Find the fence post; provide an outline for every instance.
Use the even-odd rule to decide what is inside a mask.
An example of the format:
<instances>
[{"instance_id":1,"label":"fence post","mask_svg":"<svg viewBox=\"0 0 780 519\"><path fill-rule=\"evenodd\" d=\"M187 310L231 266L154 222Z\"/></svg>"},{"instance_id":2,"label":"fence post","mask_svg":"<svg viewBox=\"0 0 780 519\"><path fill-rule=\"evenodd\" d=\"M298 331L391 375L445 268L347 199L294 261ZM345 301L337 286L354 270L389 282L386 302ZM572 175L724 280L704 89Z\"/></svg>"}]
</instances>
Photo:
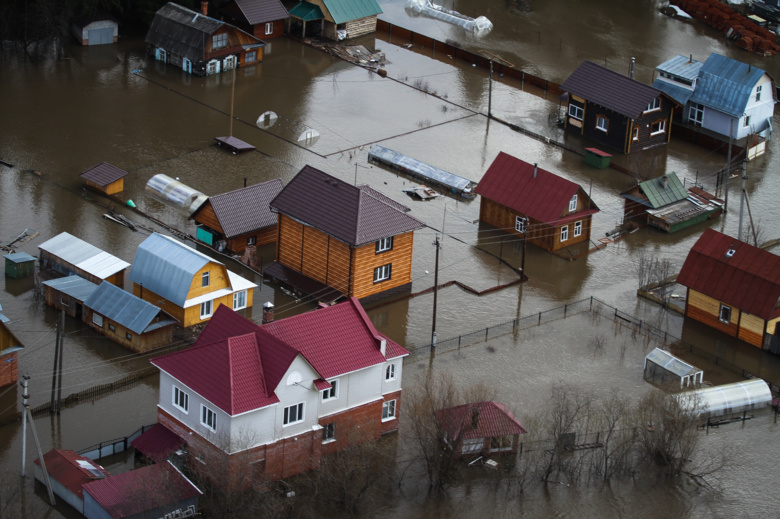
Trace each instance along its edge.
<instances>
[{"instance_id":1,"label":"fence post","mask_svg":"<svg viewBox=\"0 0 780 519\"><path fill-rule=\"evenodd\" d=\"M564 318L566 318L568 305L569 304L565 304L564 307Z\"/></svg>"},{"instance_id":2,"label":"fence post","mask_svg":"<svg viewBox=\"0 0 780 519\"><path fill-rule=\"evenodd\" d=\"M593 301L593 296L590 296L590 302L589 309L592 309Z\"/></svg>"},{"instance_id":3,"label":"fence post","mask_svg":"<svg viewBox=\"0 0 780 519\"><path fill-rule=\"evenodd\" d=\"M458 337L458 345L459 349L461 345L461 340L462 336L460 334Z\"/></svg>"},{"instance_id":4,"label":"fence post","mask_svg":"<svg viewBox=\"0 0 780 519\"><path fill-rule=\"evenodd\" d=\"M538 323L540 326L541 321L541 317L542 313L540 310L538 317Z\"/></svg>"},{"instance_id":5,"label":"fence post","mask_svg":"<svg viewBox=\"0 0 780 519\"><path fill-rule=\"evenodd\" d=\"M488 338L488 333L490 328L488 327L486 327L485 334L485 339L487 342Z\"/></svg>"}]
</instances>

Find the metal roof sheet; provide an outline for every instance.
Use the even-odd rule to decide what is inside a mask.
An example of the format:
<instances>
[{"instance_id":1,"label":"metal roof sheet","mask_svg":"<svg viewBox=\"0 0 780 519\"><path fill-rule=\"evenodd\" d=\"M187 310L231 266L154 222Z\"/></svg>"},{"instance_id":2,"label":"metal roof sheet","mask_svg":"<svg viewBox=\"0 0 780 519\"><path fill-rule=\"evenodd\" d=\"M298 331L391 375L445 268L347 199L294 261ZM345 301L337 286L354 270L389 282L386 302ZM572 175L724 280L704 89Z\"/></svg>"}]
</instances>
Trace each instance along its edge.
<instances>
[{"instance_id":1,"label":"metal roof sheet","mask_svg":"<svg viewBox=\"0 0 780 519\"><path fill-rule=\"evenodd\" d=\"M376 144L371 147L369 154L369 158L378 159L383 162L395 165L402 170L406 170L417 173L432 180L437 183L449 186L458 191L464 191L474 182L465 178L435 167L380 145Z\"/></svg>"},{"instance_id":2,"label":"metal roof sheet","mask_svg":"<svg viewBox=\"0 0 780 519\"><path fill-rule=\"evenodd\" d=\"M686 199L688 194L674 171L666 175L639 183L641 191L647 196L652 207L656 209L675 202Z\"/></svg>"},{"instance_id":3,"label":"metal roof sheet","mask_svg":"<svg viewBox=\"0 0 780 519\"><path fill-rule=\"evenodd\" d=\"M85 306L132 331L138 335L142 334L150 324L159 314L161 309L108 282L103 281L84 303Z\"/></svg>"},{"instance_id":4,"label":"metal roof sheet","mask_svg":"<svg viewBox=\"0 0 780 519\"><path fill-rule=\"evenodd\" d=\"M753 89L756 84L766 72L762 69L718 54L713 52L701 67L695 89L690 101L725 113L738 118L743 115Z\"/></svg>"},{"instance_id":5,"label":"metal roof sheet","mask_svg":"<svg viewBox=\"0 0 780 519\"><path fill-rule=\"evenodd\" d=\"M43 284L78 300L84 302L99 286L86 279L79 276L67 276L65 277L44 281Z\"/></svg>"},{"instance_id":6,"label":"metal roof sheet","mask_svg":"<svg viewBox=\"0 0 780 519\"><path fill-rule=\"evenodd\" d=\"M282 4L280 0L235 0L236 4L239 8L249 24L254 25L288 18L289 14Z\"/></svg>"},{"instance_id":7,"label":"metal roof sheet","mask_svg":"<svg viewBox=\"0 0 780 519\"><path fill-rule=\"evenodd\" d=\"M130 264L66 232L63 232L40 245L39 248L94 276L104 279L127 268Z\"/></svg>"},{"instance_id":8,"label":"metal roof sheet","mask_svg":"<svg viewBox=\"0 0 780 519\"><path fill-rule=\"evenodd\" d=\"M380 14L383 12L376 0L322 0L326 8L336 24L346 23L346 22Z\"/></svg>"},{"instance_id":9,"label":"metal roof sheet","mask_svg":"<svg viewBox=\"0 0 780 519\"><path fill-rule=\"evenodd\" d=\"M34 256L24 252L16 252L18 253L5 254L4 258L16 264L23 263L37 260Z\"/></svg>"},{"instance_id":10,"label":"metal roof sheet","mask_svg":"<svg viewBox=\"0 0 780 519\"><path fill-rule=\"evenodd\" d=\"M584 61L561 85L561 90L583 98L627 117L634 119L639 117L647 107L649 103L663 93L656 89L589 61Z\"/></svg>"},{"instance_id":11,"label":"metal roof sheet","mask_svg":"<svg viewBox=\"0 0 780 519\"><path fill-rule=\"evenodd\" d=\"M324 15L319 6L302 0L289 11L290 16L298 18L304 21L310 21L323 19Z\"/></svg>"},{"instance_id":12,"label":"metal roof sheet","mask_svg":"<svg viewBox=\"0 0 780 519\"><path fill-rule=\"evenodd\" d=\"M210 197L206 203L211 205L226 238L230 238L277 224L277 215L270 210L269 203L283 189L284 185L280 178L273 180ZM205 203L190 217L196 219L197 213L201 211Z\"/></svg>"},{"instance_id":13,"label":"metal roof sheet","mask_svg":"<svg viewBox=\"0 0 780 519\"><path fill-rule=\"evenodd\" d=\"M696 373L703 371L687 363L668 352L659 348L654 348L645 358L645 366L648 361L662 367L666 370L681 378Z\"/></svg>"},{"instance_id":14,"label":"metal roof sheet","mask_svg":"<svg viewBox=\"0 0 780 519\"><path fill-rule=\"evenodd\" d=\"M104 187L122 178L128 174L128 172L106 162L101 162L101 163L87 170L79 176L96 184Z\"/></svg>"},{"instance_id":15,"label":"metal roof sheet","mask_svg":"<svg viewBox=\"0 0 780 519\"><path fill-rule=\"evenodd\" d=\"M680 104L685 105L693 94L693 88L683 85L677 84L665 78L659 78L654 81L652 86L662 92L666 94Z\"/></svg>"},{"instance_id":16,"label":"metal roof sheet","mask_svg":"<svg viewBox=\"0 0 780 519\"><path fill-rule=\"evenodd\" d=\"M184 445L185 441L162 424L156 423L138 437L131 441L131 445L145 456L151 459L156 463L160 463Z\"/></svg>"},{"instance_id":17,"label":"metal roof sheet","mask_svg":"<svg viewBox=\"0 0 780 519\"><path fill-rule=\"evenodd\" d=\"M772 394L766 382L761 379L752 379L747 381L711 387L675 394L674 396L684 407L695 408L700 414L705 413L713 415L720 415L726 412L739 412L743 410L764 407L772 401Z\"/></svg>"},{"instance_id":18,"label":"metal roof sheet","mask_svg":"<svg viewBox=\"0 0 780 519\"><path fill-rule=\"evenodd\" d=\"M509 409L503 404L491 401L476 403L470 403L442 410L437 413L437 418L448 435L452 438L462 440L476 438L487 438L507 435L524 434L526 430Z\"/></svg>"},{"instance_id":19,"label":"metal roof sheet","mask_svg":"<svg viewBox=\"0 0 780 519\"><path fill-rule=\"evenodd\" d=\"M70 492L83 500L83 485L96 480L96 478L110 476L109 472L89 459L79 455L72 450L52 449L44 454L44 460L49 476L58 482ZM35 458L34 463L40 466L40 458Z\"/></svg>"},{"instance_id":20,"label":"metal roof sheet","mask_svg":"<svg viewBox=\"0 0 780 519\"><path fill-rule=\"evenodd\" d=\"M692 81L696 79L703 63L690 57L681 55L676 55L676 56L664 62L656 67L658 71L666 72L672 75L680 77Z\"/></svg>"}]
</instances>

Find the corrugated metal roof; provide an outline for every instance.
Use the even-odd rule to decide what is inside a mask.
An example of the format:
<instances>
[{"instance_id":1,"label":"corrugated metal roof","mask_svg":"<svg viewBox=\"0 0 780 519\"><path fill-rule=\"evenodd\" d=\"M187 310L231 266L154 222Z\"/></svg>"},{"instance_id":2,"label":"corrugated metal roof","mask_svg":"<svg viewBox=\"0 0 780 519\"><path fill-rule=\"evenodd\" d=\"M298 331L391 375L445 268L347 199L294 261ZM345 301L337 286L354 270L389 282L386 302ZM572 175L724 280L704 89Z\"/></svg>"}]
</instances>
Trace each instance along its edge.
<instances>
[{"instance_id":1,"label":"corrugated metal roof","mask_svg":"<svg viewBox=\"0 0 780 519\"><path fill-rule=\"evenodd\" d=\"M356 186L363 191L367 193L373 197L397 209L406 213L410 212L411 208L394 200L391 198L365 184L360 184Z\"/></svg>"},{"instance_id":2,"label":"corrugated metal roof","mask_svg":"<svg viewBox=\"0 0 780 519\"><path fill-rule=\"evenodd\" d=\"M699 414L720 415L728 413L737 413L743 410L752 409L757 409L767 406L772 400L772 394L766 382L760 378L745 381L705 388L687 392L679 393L672 396L685 408L696 410Z\"/></svg>"},{"instance_id":3,"label":"corrugated metal roof","mask_svg":"<svg viewBox=\"0 0 780 519\"><path fill-rule=\"evenodd\" d=\"M66 232L63 232L40 245L39 248L73 265L86 272L99 278L104 279L127 268L130 264Z\"/></svg>"},{"instance_id":4,"label":"corrugated metal roof","mask_svg":"<svg viewBox=\"0 0 780 519\"><path fill-rule=\"evenodd\" d=\"M658 71L666 72L672 75L693 81L697 78L703 63L688 56L678 55L664 62L656 67Z\"/></svg>"},{"instance_id":5,"label":"corrugated metal roof","mask_svg":"<svg viewBox=\"0 0 780 519\"><path fill-rule=\"evenodd\" d=\"M392 206L373 196L367 191L342 181L317 169L307 165L291 180L270 204L272 208L305 224L316 228L352 246L359 246L424 227L423 223Z\"/></svg>"},{"instance_id":6,"label":"corrugated metal roof","mask_svg":"<svg viewBox=\"0 0 780 519\"><path fill-rule=\"evenodd\" d=\"M111 517L119 518L130 517L146 517L145 512L152 512L159 508L172 505L201 495L202 493L196 486L168 461L154 464L96 481L85 484L83 488Z\"/></svg>"},{"instance_id":7,"label":"corrugated metal roof","mask_svg":"<svg viewBox=\"0 0 780 519\"><path fill-rule=\"evenodd\" d=\"M662 367L666 370L681 378L696 373L703 371L687 363L668 352L659 348L654 348L645 358L645 366L648 361Z\"/></svg>"},{"instance_id":8,"label":"corrugated metal roof","mask_svg":"<svg viewBox=\"0 0 780 519\"><path fill-rule=\"evenodd\" d=\"M475 190L480 195L541 222L554 225L563 218L572 197L578 193L583 197L588 197L579 185L501 151L486 172ZM583 216L600 211L591 200L589 210L579 212Z\"/></svg>"},{"instance_id":9,"label":"corrugated metal roof","mask_svg":"<svg viewBox=\"0 0 780 519\"><path fill-rule=\"evenodd\" d=\"M282 4L280 0L235 0L237 5L243 14L249 24L253 25L285 19L289 17L288 12Z\"/></svg>"},{"instance_id":10,"label":"corrugated metal roof","mask_svg":"<svg viewBox=\"0 0 780 519\"><path fill-rule=\"evenodd\" d=\"M282 179L273 179L273 180L210 197L206 203L211 205L215 213L226 238L230 238L277 224L277 215L271 211L269 204L284 187ZM190 218L195 219L205 203Z\"/></svg>"},{"instance_id":11,"label":"corrugated metal roof","mask_svg":"<svg viewBox=\"0 0 780 519\"><path fill-rule=\"evenodd\" d=\"M614 111L626 117L634 119L639 117L647 107L649 103L663 93L656 89L589 61L585 61L567 78L561 86L562 90Z\"/></svg>"},{"instance_id":12,"label":"corrugated metal roof","mask_svg":"<svg viewBox=\"0 0 780 519\"><path fill-rule=\"evenodd\" d=\"M677 283L741 310L767 320L780 316L780 309L775 308L780 298L780 256L771 253L711 229L706 229L689 253L677 278ZM731 250L735 251L730 257L726 254Z\"/></svg>"},{"instance_id":13,"label":"corrugated metal roof","mask_svg":"<svg viewBox=\"0 0 780 519\"><path fill-rule=\"evenodd\" d=\"M194 275L209 262L221 263L170 237L154 233L141 243L138 248L130 275L130 280L148 289L179 306L184 307Z\"/></svg>"},{"instance_id":14,"label":"corrugated metal roof","mask_svg":"<svg viewBox=\"0 0 780 519\"><path fill-rule=\"evenodd\" d=\"M656 209L687 198L688 194L674 171L667 175L639 183L642 191L647 197L652 207Z\"/></svg>"},{"instance_id":15,"label":"corrugated metal roof","mask_svg":"<svg viewBox=\"0 0 780 519\"><path fill-rule=\"evenodd\" d=\"M159 308L108 282L103 281L84 303L85 306L132 331L138 335L142 334L160 312Z\"/></svg>"},{"instance_id":16,"label":"corrugated metal roof","mask_svg":"<svg viewBox=\"0 0 780 519\"><path fill-rule=\"evenodd\" d=\"M378 161L382 163L388 164L400 170L416 174L418 176L430 179L430 181L441 185L450 187L464 195L468 195L469 187L473 185L473 181L438 168L402 154L396 151L377 144L374 144L369 151L369 160Z\"/></svg>"},{"instance_id":17,"label":"corrugated metal roof","mask_svg":"<svg viewBox=\"0 0 780 519\"><path fill-rule=\"evenodd\" d=\"M383 12L376 0L322 0L326 8L336 24L346 23L346 22L380 14Z\"/></svg>"},{"instance_id":18,"label":"corrugated metal roof","mask_svg":"<svg viewBox=\"0 0 780 519\"><path fill-rule=\"evenodd\" d=\"M763 69L717 54L713 53L701 67L695 89L690 101L703 105L736 117L743 116L753 88L765 73ZM769 93L774 96L773 92Z\"/></svg>"},{"instance_id":19,"label":"corrugated metal roof","mask_svg":"<svg viewBox=\"0 0 780 519\"><path fill-rule=\"evenodd\" d=\"M289 11L290 16L301 19L303 21L310 21L323 19L324 15L319 6L305 1L301 1Z\"/></svg>"},{"instance_id":20,"label":"corrugated metal roof","mask_svg":"<svg viewBox=\"0 0 780 519\"><path fill-rule=\"evenodd\" d=\"M89 459L79 455L72 450L52 449L43 455L47 471L50 477L58 482L70 492L83 500L83 485L96 480L99 473L103 477L110 476L109 472ZM34 463L40 466L40 458L35 458ZM92 471L86 468L87 464Z\"/></svg>"},{"instance_id":21,"label":"corrugated metal roof","mask_svg":"<svg viewBox=\"0 0 780 519\"><path fill-rule=\"evenodd\" d=\"M461 440L476 438L486 438L509 435L524 434L526 430L509 409L503 404L491 401L476 403L470 403L446 409L438 412L437 417L444 429L451 438Z\"/></svg>"},{"instance_id":22,"label":"corrugated metal roof","mask_svg":"<svg viewBox=\"0 0 780 519\"><path fill-rule=\"evenodd\" d=\"M98 185L104 187L122 178L128 174L128 172L106 162L101 162L101 163L87 170L79 176Z\"/></svg>"},{"instance_id":23,"label":"corrugated metal roof","mask_svg":"<svg viewBox=\"0 0 780 519\"><path fill-rule=\"evenodd\" d=\"M5 254L4 258L16 264L23 263L37 260L34 256L24 252L16 252L18 253Z\"/></svg>"},{"instance_id":24,"label":"corrugated metal roof","mask_svg":"<svg viewBox=\"0 0 780 519\"><path fill-rule=\"evenodd\" d=\"M685 105L693 94L693 89L684 85L677 84L665 78L659 78L654 81L652 86L662 92L666 94L681 105Z\"/></svg>"},{"instance_id":25,"label":"corrugated metal roof","mask_svg":"<svg viewBox=\"0 0 780 519\"><path fill-rule=\"evenodd\" d=\"M99 286L86 279L79 276L68 276L60 278L44 281L43 284L78 300L84 302Z\"/></svg>"},{"instance_id":26,"label":"corrugated metal roof","mask_svg":"<svg viewBox=\"0 0 780 519\"><path fill-rule=\"evenodd\" d=\"M171 431L161 423L156 423L138 437L131 441L131 445L145 456L151 459L156 463L160 463L174 453L185 444L184 440Z\"/></svg>"}]
</instances>

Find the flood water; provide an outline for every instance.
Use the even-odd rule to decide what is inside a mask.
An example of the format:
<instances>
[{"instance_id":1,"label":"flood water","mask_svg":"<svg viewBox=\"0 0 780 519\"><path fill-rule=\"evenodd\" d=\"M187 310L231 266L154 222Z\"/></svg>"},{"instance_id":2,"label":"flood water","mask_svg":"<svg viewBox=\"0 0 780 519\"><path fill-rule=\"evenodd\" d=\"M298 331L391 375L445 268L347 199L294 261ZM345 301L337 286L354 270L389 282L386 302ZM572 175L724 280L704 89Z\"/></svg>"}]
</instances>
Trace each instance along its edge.
<instances>
[{"instance_id":1,"label":"flood water","mask_svg":"<svg viewBox=\"0 0 780 519\"><path fill-rule=\"evenodd\" d=\"M111 47L81 48L69 41L34 50L27 60L6 46L0 59L0 97L4 111L0 131L0 158L14 167L0 166L0 243L8 243L28 227L41 234L18 249L34 255L42 242L65 230L129 262L148 232L134 232L102 218L106 201L83 190L79 174L104 160L129 172L122 197L172 227L195 233L187 215L144 194L148 178L161 172L209 195L278 177L287 182L307 163L349 182L366 183L410 207L413 215L430 226L414 233L413 293L433 286L434 236L443 229L439 281L458 280L478 290L512 282L518 274L497 259L519 267L523 248L504 233L478 223L479 202L443 197L426 203L411 201L400 190L415 183L367 162L368 148L376 142L477 182L500 150L585 185L602 211L594 218L592 236L596 240L622 222L623 200L618 194L636 183L629 175L586 167L581 157L526 137L486 117L489 91L487 72L416 48L408 49L390 36L378 34L374 45L387 55L387 79L285 38L269 42L263 63L238 70L234 83L230 74L197 79L145 57L143 35L130 35ZM400 0L383 0L383 19L440 40L452 40L471 50L490 50L529 72L559 83L585 58L626 72L631 57L637 57L635 78L650 83L653 66L676 54L692 54L701 61L714 51L754 64L780 78L779 61L743 52L706 27L670 19L657 12L661 2L536 0L527 14L516 10L510 0L447 2L445 6L473 16L486 15L496 27L481 39L441 22L409 16ZM525 260L529 282L478 298L452 286L438 292L437 335L441 340L592 296L778 382L777 359L712 332L636 297L635 255L642 249L681 266L703 225L669 235L646 228L578 261L566 261L529 246ZM771 420L765 418L710 435L710 449L737 444L741 454L717 493L683 483L659 482L655 490L636 485L530 492L521 502L521 510L508 509L479 489L432 504L413 499L382 517L475 517L488 500L495 516L656 516L661 504L678 517L771 515L778 502L770 485L779 475L772 455L778 432ZM617 385L641 394L641 350L623 360L586 358L576 320L564 320L561 325L522 335L495 356L478 347L465 353L437 355L434 365L464 378L490 379L520 417L543 405L524 396L546 390L552 381L571 377L587 391L604 391ZM156 420L157 379L151 376L128 389L65 409L58 418L40 417L35 423L45 451L53 446L78 450L102 441L125 436ZM19 355L19 372L30 374L31 406L49 401L56 315L37 295L32 279L16 280L3 276L0 302L14 332L27 347ZM120 378L148 366L148 357L136 356L67 318L63 396ZM576 147L588 145L558 129L559 102L540 92L496 79L492 86L492 112L497 117ZM725 157L673 139L667 147L616 159L648 178L670 171L714 190L713 172L724 165ZM430 294L367 309L378 329L410 348L431 343L432 298ZM747 191L754 220L764 229L764 240L778 238L778 142L775 137L765 155L748 164ZM18 473L21 460L21 427L17 421L0 427L0 470L4 479ZM256 305L272 300L278 318L312 309L257 279ZM235 118L231 134L256 146L258 151L235 156L215 147L213 137L229 134L231 105ZM739 221L739 189L734 181L727 214L706 224L736 237ZM13 386L0 391L0 420L20 410L21 390ZM304 128L316 128L321 138L309 149L294 142ZM280 117L268 132L256 128L255 119L269 109ZM46 500L30 495L26 503L29 518L41 515ZM121 207L119 211L150 229L166 230ZM430 360L412 357L406 372L412 375ZM718 369L705 370L705 379L720 382ZM273 260L273 247L260 251L264 262ZM228 267L250 278L250 274L228 260ZM32 472L32 447L28 444L27 469ZM59 506L54 516L71 513Z\"/></svg>"}]
</instances>

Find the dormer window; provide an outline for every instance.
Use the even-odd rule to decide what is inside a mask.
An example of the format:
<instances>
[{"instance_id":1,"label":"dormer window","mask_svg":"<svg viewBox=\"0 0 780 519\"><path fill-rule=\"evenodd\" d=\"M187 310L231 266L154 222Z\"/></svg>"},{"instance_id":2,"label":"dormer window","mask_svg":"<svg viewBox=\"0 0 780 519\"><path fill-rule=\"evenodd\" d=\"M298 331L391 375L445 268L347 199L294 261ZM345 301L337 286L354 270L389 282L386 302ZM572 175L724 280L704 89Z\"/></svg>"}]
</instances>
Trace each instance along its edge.
<instances>
[{"instance_id":1,"label":"dormer window","mask_svg":"<svg viewBox=\"0 0 780 519\"><path fill-rule=\"evenodd\" d=\"M650 112L657 110L660 110L661 104L660 98L656 97L648 104L646 110L644 111L645 113Z\"/></svg>"},{"instance_id":2,"label":"dormer window","mask_svg":"<svg viewBox=\"0 0 780 519\"><path fill-rule=\"evenodd\" d=\"M576 210L577 206L577 195L575 194L572 198L569 203L569 212L572 212Z\"/></svg>"}]
</instances>

